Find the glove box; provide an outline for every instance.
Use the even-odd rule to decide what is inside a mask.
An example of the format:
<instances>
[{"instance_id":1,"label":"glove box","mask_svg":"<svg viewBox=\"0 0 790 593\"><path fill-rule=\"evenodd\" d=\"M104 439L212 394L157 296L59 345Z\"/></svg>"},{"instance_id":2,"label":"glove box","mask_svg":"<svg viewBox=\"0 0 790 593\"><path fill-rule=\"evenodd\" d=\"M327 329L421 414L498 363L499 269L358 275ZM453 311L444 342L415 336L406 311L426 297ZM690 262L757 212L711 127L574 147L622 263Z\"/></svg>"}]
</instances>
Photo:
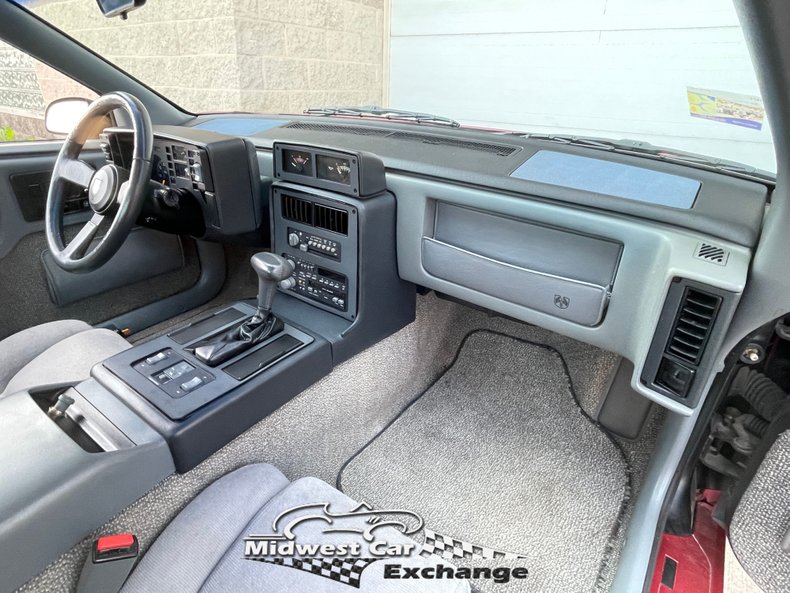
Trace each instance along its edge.
<instances>
[{"instance_id":1,"label":"glove box","mask_svg":"<svg viewBox=\"0 0 790 593\"><path fill-rule=\"evenodd\" d=\"M422 240L422 261L425 271L436 277L508 302L586 326L596 326L603 320L622 251L622 244L611 240L579 234L571 231L438 202L436 206L432 236L424 236Z\"/></svg>"}]
</instances>

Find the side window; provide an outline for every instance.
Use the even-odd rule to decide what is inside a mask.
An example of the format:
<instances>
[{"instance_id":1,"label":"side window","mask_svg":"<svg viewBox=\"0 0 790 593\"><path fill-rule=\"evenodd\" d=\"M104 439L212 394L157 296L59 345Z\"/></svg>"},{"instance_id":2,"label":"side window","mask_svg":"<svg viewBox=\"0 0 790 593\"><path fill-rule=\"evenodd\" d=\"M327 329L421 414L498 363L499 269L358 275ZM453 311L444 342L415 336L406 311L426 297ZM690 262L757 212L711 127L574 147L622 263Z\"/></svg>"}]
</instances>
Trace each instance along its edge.
<instances>
[{"instance_id":1,"label":"side window","mask_svg":"<svg viewBox=\"0 0 790 593\"><path fill-rule=\"evenodd\" d=\"M48 133L44 125L44 114L47 105L55 99L70 97L82 97L92 100L98 97L95 93L66 76L0 40L0 143L54 139L63 137Z\"/></svg>"}]
</instances>

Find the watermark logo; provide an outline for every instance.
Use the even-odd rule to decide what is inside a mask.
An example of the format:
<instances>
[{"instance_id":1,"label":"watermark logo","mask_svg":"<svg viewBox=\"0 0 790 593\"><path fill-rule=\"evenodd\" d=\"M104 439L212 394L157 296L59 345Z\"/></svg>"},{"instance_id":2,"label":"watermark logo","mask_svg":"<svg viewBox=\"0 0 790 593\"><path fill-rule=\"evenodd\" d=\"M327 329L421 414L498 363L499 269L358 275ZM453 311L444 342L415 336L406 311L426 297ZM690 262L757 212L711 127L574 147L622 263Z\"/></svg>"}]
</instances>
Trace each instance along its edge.
<instances>
[{"instance_id":1,"label":"watermark logo","mask_svg":"<svg viewBox=\"0 0 790 593\"><path fill-rule=\"evenodd\" d=\"M336 510L329 502L293 507L277 515L272 522L271 533L251 534L244 539L244 559L301 570L357 588L361 585L363 574L373 563L383 562L383 579L407 580L470 579L489 579L497 584L528 577L527 567L484 566L466 567L435 562L445 560L456 562L474 560L503 561L524 561L524 556L479 545L441 534L425 527L423 517L413 512L401 509L374 509L365 502L348 511ZM434 562L404 563L405 558L412 560L419 557L428 559ZM409 538L422 535L420 544ZM331 538L321 537L330 534L336 534Z\"/></svg>"}]
</instances>

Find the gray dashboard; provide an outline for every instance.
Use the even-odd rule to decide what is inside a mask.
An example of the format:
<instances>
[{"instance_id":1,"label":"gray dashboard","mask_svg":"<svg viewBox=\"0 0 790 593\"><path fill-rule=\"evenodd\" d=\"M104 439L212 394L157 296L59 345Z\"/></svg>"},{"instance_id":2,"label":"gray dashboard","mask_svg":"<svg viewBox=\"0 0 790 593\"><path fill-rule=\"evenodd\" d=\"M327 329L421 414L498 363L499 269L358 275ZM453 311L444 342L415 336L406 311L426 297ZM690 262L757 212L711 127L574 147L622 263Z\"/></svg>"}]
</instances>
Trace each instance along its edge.
<instances>
[{"instance_id":1,"label":"gray dashboard","mask_svg":"<svg viewBox=\"0 0 790 593\"><path fill-rule=\"evenodd\" d=\"M687 211L602 196L589 196L577 201L578 190L568 190L560 201L546 195L562 189L526 183L534 192L508 190L519 181L499 174L491 186L463 182L473 174L469 171L453 179L424 175L425 161L395 166L386 155L398 150L388 142L365 136L345 136L343 147L354 146L378 153L387 166L387 187L397 198L397 247L399 275L405 280L614 352L635 363L631 386L638 393L677 413L690 416L710 382L717 361L711 356L698 370L700 377L694 396L686 399L672 396L642 380L643 371L656 365L651 348L660 325L668 294L678 279L703 285L728 296L718 324L723 331L745 287L752 253L769 190L758 183L649 162L650 166L699 179L702 184L693 208ZM256 138L261 174L270 177L272 168L268 142ZM724 265L699 256L700 248L706 244L726 254ZM739 201L740 223L724 220L731 215L724 206ZM276 127L265 134L293 141L293 133ZM465 149L443 150L433 146L434 162L445 152L452 158ZM701 213L716 200L721 195L717 218ZM525 149L516 160L497 168L503 173L526 158ZM599 199L611 207L597 209L591 206ZM326 137L312 134L313 145ZM441 170L449 178L450 168Z\"/></svg>"},{"instance_id":2,"label":"gray dashboard","mask_svg":"<svg viewBox=\"0 0 790 593\"><path fill-rule=\"evenodd\" d=\"M494 190L533 200L537 199L566 204L573 207L607 211L696 231L712 237L751 247L757 243L770 189L763 184L677 164L506 135L424 126L389 124L385 126L372 121L310 118L302 116L203 116L193 124L208 129L212 124L227 132L235 129L260 148L270 149L275 140L337 147L343 149L368 151L381 157L388 171L477 188ZM610 195L512 177L511 174L537 153L545 150L598 159L608 162L634 166L653 172L692 178L701 185L692 208L687 210L633 201Z\"/></svg>"}]
</instances>

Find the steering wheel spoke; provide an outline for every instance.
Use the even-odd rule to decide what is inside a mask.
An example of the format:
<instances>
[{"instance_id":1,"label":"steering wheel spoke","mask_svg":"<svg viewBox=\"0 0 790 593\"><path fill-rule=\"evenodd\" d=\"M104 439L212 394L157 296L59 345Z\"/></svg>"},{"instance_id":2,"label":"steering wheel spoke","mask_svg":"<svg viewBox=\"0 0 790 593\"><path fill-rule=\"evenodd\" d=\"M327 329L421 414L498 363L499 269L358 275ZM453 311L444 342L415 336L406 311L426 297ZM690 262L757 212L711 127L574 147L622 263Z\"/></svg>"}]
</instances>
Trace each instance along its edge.
<instances>
[{"instance_id":1,"label":"steering wheel spoke","mask_svg":"<svg viewBox=\"0 0 790 593\"><path fill-rule=\"evenodd\" d=\"M95 171L93 167L87 163L79 159L66 159L61 165L59 172L61 178L84 188L88 188Z\"/></svg>"},{"instance_id":2,"label":"steering wheel spoke","mask_svg":"<svg viewBox=\"0 0 790 593\"><path fill-rule=\"evenodd\" d=\"M87 251L96 235L100 226L105 221L105 215L94 213L92 217L68 244L63 251L63 255L70 260L77 260L83 257Z\"/></svg>"}]
</instances>

